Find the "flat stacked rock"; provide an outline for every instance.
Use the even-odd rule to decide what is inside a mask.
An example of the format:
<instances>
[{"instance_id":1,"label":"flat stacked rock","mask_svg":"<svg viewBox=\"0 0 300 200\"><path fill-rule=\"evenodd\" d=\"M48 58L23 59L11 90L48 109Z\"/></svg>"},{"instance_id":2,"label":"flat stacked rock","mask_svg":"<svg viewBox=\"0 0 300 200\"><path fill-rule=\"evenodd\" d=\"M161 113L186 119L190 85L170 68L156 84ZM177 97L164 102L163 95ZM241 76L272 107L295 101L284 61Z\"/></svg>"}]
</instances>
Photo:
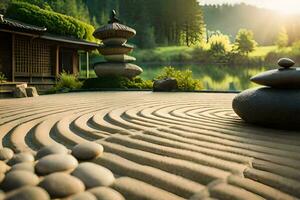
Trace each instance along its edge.
<instances>
[{"instance_id":1,"label":"flat stacked rock","mask_svg":"<svg viewBox=\"0 0 300 200\"><path fill-rule=\"evenodd\" d=\"M137 65L130 63L136 60L135 58L127 55L129 53L133 50L133 46L126 44L127 40L135 35L136 31L133 29L120 23L116 16L115 10L114 12L113 10L108 24L98 29L94 33L94 37L99 39L103 41L103 45L97 50L101 53L108 62L97 63L95 66L95 72L98 77L109 76L120 76L125 77L132 78L142 73L144 71Z\"/></svg>"},{"instance_id":2,"label":"flat stacked rock","mask_svg":"<svg viewBox=\"0 0 300 200\"><path fill-rule=\"evenodd\" d=\"M300 120L300 68L291 68L294 66L295 62L287 58L283 58L278 61L279 69L271 70L257 75L251 78L251 81L264 86L259 88L250 89L243 92L236 96L233 101L233 108L237 115L247 122L266 126L283 128L288 129L300 128L299 120Z\"/></svg>"}]
</instances>

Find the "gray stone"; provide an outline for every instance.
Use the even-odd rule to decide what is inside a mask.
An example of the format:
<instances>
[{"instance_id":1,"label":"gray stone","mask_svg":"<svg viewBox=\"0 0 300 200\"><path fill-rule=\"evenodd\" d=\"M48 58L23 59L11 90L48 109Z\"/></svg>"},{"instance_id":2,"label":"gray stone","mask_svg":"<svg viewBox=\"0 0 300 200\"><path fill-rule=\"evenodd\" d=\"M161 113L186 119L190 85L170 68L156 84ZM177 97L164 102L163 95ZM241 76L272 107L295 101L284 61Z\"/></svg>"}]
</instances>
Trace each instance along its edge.
<instances>
[{"instance_id":1,"label":"gray stone","mask_svg":"<svg viewBox=\"0 0 300 200\"><path fill-rule=\"evenodd\" d=\"M275 127L285 128L289 129L294 128L300 128L300 103L300 90L294 89L277 89L265 87L250 89L243 92L236 96L233 101L233 109L241 118L247 122L266 126Z\"/></svg>"},{"instance_id":2,"label":"gray stone","mask_svg":"<svg viewBox=\"0 0 300 200\"><path fill-rule=\"evenodd\" d=\"M32 162L26 162L22 163L16 164L11 167L10 171L14 171L19 170L28 171L34 173L35 171L34 167L34 163Z\"/></svg>"},{"instance_id":3,"label":"gray stone","mask_svg":"<svg viewBox=\"0 0 300 200\"><path fill-rule=\"evenodd\" d=\"M39 96L39 95L36 88L34 87L27 87L26 90L27 97L35 97Z\"/></svg>"},{"instance_id":4,"label":"gray stone","mask_svg":"<svg viewBox=\"0 0 300 200\"><path fill-rule=\"evenodd\" d=\"M39 186L43 188L50 194L51 198L63 198L79 193L83 192L85 189L84 184L78 179L77 178L65 173L54 173L52 174L47 176L43 179L39 185Z\"/></svg>"},{"instance_id":5,"label":"gray stone","mask_svg":"<svg viewBox=\"0 0 300 200\"><path fill-rule=\"evenodd\" d=\"M126 54L130 53L133 49L133 46L126 44L118 46L100 46L98 49L98 50L101 54L105 56L107 55L111 55Z\"/></svg>"},{"instance_id":6,"label":"gray stone","mask_svg":"<svg viewBox=\"0 0 300 200\"><path fill-rule=\"evenodd\" d=\"M72 175L78 178L85 184L86 188L92 188L102 186L109 186L113 183L115 179L113 173L109 170L108 169L96 164L88 162L84 163L81 163L72 173Z\"/></svg>"},{"instance_id":7,"label":"gray stone","mask_svg":"<svg viewBox=\"0 0 300 200\"><path fill-rule=\"evenodd\" d=\"M103 44L105 44L107 46L120 46L126 43L127 41L127 39L125 38L109 38L102 40Z\"/></svg>"},{"instance_id":8,"label":"gray stone","mask_svg":"<svg viewBox=\"0 0 300 200\"><path fill-rule=\"evenodd\" d=\"M99 187L88 190L97 198L97 200L125 200L125 199L120 193L113 189L106 187Z\"/></svg>"},{"instance_id":9,"label":"gray stone","mask_svg":"<svg viewBox=\"0 0 300 200\"><path fill-rule=\"evenodd\" d=\"M178 89L178 84L176 79L172 78L165 78L167 79L157 80L155 81L153 85L153 91L159 91L164 92L176 90Z\"/></svg>"},{"instance_id":10,"label":"gray stone","mask_svg":"<svg viewBox=\"0 0 300 200\"><path fill-rule=\"evenodd\" d=\"M295 62L292 60L288 58L281 58L280 60L279 58L278 64L279 66L285 68L289 68L295 65Z\"/></svg>"},{"instance_id":11,"label":"gray stone","mask_svg":"<svg viewBox=\"0 0 300 200\"><path fill-rule=\"evenodd\" d=\"M45 175L56 172L61 172L70 171L77 167L78 163L78 162L74 157L70 155L60 154L52 154L54 155L49 155L44 157L37 162L35 166L35 169L38 174Z\"/></svg>"},{"instance_id":12,"label":"gray stone","mask_svg":"<svg viewBox=\"0 0 300 200\"><path fill-rule=\"evenodd\" d=\"M122 62L126 63L128 62L132 62L136 61L136 57L135 59L134 57L123 54L119 55L108 55L103 57L108 61L113 62Z\"/></svg>"},{"instance_id":13,"label":"gray stone","mask_svg":"<svg viewBox=\"0 0 300 200\"><path fill-rule=\"evenodd\" d=\"M95 66L95 73L96 73L98 77L109 76L121 76L125 77L132 78L141 74L143 71L140 67L131 63L97 63Z\"/></svg>"},{"instance_id":14,"label":"gray stone","mask_svg":"<svg viewBox=\"0 0 300 200\"><path fill-rule=\"evenodd\" d=\"M39 159L48 155L55 154L66 154L68 153L68 149L64 146L59 144L54 145L46 146L42 148L37 152L36 157L38 159Z\"/></svg>"},{"instance_id":15,"label":"gray stone","mask_svg":"<svg viewBox=\"0 0 300 200\"><path fill-rule=\"evenodd\" d=\"M3 148L1 149L0 150L0 160L4 161L7 160L11 159L14 155L14 152L9 148Z\"/></svg>"},{"instance_id":16,"label":"gray stone","mask_svg":"<svg viewBox=\"0 0 300 200\"><path fill-rule=\"evenodd\" d=\"M31 186L25 186L21 188L13 191L7 194L5 200L50 200L49 194L43 189L39 187Z\"/></svg>"},{"instance_id":17,"label":"gray stone","mask_svg":"<svg viewBox=\"0 0 300 200\"><path fill-rule=\"evenodd\" d=\"M0 173L6 173L10 168L4 161L0 161Z\"/></svg>"},{"instance_id":18,"label":"gray stone","mask_svg":"<svg viewBox=\"0 0 300 200\"><path fill-rule=\"evenodd\" d=\"M77 145L73 147L72 151L72 155L78 159L81 160L90 160L95 158L101 155L102 155L103 151L103 146L100 144L93 142L86 142Z\"/></svg>"},{"instance_id":19,"label":"gray stone","mask_svg":"<svg viewBox=\"0 0 300 200\"><path fill-rule=\"evenodd\" d=\"M67 199L69 200L97 200L97 199L92 193L88 192L83 192L72 196Z\"/></svg>"},{"instance_id":20,"label":"gray stone","mask_svg":"<svg viewBox=\"0 0 300 200\"><path fill-rule=\"evenodd\" d=\"M31 153L27 152L22 152L24 153L19 153L14 155L12 159L8 161L8 164L12 166L13 165L24 162L32 162L34 161L34 157Z\"/></svg>"},{"instance_id":21,"label":"gray stone","mask_svg":"<svg viewBox=\"0 0 300 200\"><path fill-rule=\"evenodd\" d=\"M23 98L27 97L26 88L26 86L24 85L17 85L13 92L13 96L16 98Z\"/></svg>"},{"instance_id":22,"label":"gray stone","mask_svg":"<svg viewBox=\"0 0 300 200\"><path fill-rule=\"evenodd\" d=\"M14 171L7 173L1 185L1 189L5 190L3 191L8 191L19 188L25 186L34 186L38 184L39 183L39 179L34 173L26 171L18 170L19 171Z\"/></svg>"},{"instance_id":23,"label":"gray stone","mask_svg":"<svg viewBox=\"0 0 300 200\"><path fill-rule=\"evenodd\" d=\"M298 69L279 69L267 71L257 75L251 78L251 81L258 84L275 88L295 89L294 88L300 89L300 68L296 68Z\"/></svg>"}]
</instances>

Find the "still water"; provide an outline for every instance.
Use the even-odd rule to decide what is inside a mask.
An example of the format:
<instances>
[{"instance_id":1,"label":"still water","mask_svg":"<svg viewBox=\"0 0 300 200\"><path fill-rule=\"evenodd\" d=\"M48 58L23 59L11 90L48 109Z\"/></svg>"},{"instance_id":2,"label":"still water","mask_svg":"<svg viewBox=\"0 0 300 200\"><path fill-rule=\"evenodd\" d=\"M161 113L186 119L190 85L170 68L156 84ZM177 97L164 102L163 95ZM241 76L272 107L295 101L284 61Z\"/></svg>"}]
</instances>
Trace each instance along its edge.
<instances>
[{"instance_id":1,"label":"still water","mask_svg":"<svg viewBox=\"0 0 300 200\"><path fill-rule=\"evenodd\" d=\"M190 69L193 73L193 78L201 80L204 88L204 90L223 91L239 91L258 86L250 81L250 77L267 70L271 68L267 67L236 67L225 66L203 65L198 65L192 64L194 65L172 65L175 69L183 70ZM142 78L151 80L155 78L163 68L165 66L155 66L155 67L148 65L144 64L138 64L143 68L144 72L141 76Z\"/></svg>"}]
</instances>

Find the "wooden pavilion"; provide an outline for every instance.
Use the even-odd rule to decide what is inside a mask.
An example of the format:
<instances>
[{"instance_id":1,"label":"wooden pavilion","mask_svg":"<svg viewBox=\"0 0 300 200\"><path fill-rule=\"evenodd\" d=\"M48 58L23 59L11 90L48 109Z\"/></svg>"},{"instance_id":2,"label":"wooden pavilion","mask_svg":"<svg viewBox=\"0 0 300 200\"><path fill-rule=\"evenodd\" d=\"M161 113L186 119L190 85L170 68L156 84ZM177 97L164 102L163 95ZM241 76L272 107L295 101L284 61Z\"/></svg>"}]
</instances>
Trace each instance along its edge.
<instances>
[{"instance_id":1,"label":"wooden pavilion","mask_svg":"<svg viewBox=\"0 0 300 200\"><path fill-rule=\"evenodd\" d=\"M87 61L86 59L87 71L88 69L88 52L97 49L98 44L76 39L69 37L65 37L48 34L46 28L35 26L6 18L0 15L0 70L6 77L8 81L14 82L18 81L27 82L30 84L53 84L61 72L65 71L71 73L78 73L81 67L80 57L84 51Z\"/></svg>"}]
</instances>

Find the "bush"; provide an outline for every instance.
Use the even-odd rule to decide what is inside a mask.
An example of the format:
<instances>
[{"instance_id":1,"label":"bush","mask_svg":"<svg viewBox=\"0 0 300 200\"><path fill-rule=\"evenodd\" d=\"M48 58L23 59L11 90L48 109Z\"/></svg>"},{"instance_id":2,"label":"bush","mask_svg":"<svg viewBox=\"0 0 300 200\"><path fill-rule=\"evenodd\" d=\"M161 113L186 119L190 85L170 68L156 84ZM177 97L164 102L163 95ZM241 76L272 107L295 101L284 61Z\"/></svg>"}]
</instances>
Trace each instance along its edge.
<instances>
[{"instance_id":1,"label":"bush","mask_svg":"<svg viewBox=\"0 0 300 200\"><path fill-rule=\"evenodd\" d=\"M149 80L143 80L142 78L138 77L131 79L131 80L125 77L114 76L110 76L108 77L104 77L88 79L83 83L83 88L86 89L152 89L153 85L153 82Z\"/></svg>"},{"instance_id":2,"label":"bush","mask_svg":"<svg viewBox=\"0 0 300 200\"><path fill-rule=\"evenodd\" d=\"M177 70L172 67L164 67L162 71L156 78L157 79L174 78L177 80L178 84L179 90L186 91L200 90L203 88L201 83L200 80L194 79L193 80L192 71L190 70L183 70L185 71Z\"/></svg>"},{"instance_id":3,"label":"bush","mask_svg":"<svg viewBox=\"0 0 300 200\"><path fill-rule=\"evenodd\" d=\"M57 84L51 89L46 93L66 92L67 92L73 89L80 89L82 86L82 81L81 83L78 79L78 76L71 74L69 74L65 72L64 72L60 74Z\"/></svg>"},{"instance_id":4,"label":"bush","mask_svg":"<svg viewBox=\"0 0 300 200\"><path fill-rule=\"evenodd\" d=\"M93 37L94 27L88 24L69 16L68 16L51 11L42 9L37 6L24 2L16 1L12 1L9 5L8 10L7 8L6 16L13 19L19 20L26 23L47 28L48 32L55 34L67 36L73 36L79 39L84 39L92 41L95 41L95 38Z\"/></svg>"},{"instance_id":5,"label":"bush","mask_svg":"<svg viewBox=\"0 0 300 200\"><path fill-rule=\"evenodd\" d=\"M6 82L7 78L5 76L1 71L0 74L0 83L2 83Z\"/></svg>"}]
</instances>

